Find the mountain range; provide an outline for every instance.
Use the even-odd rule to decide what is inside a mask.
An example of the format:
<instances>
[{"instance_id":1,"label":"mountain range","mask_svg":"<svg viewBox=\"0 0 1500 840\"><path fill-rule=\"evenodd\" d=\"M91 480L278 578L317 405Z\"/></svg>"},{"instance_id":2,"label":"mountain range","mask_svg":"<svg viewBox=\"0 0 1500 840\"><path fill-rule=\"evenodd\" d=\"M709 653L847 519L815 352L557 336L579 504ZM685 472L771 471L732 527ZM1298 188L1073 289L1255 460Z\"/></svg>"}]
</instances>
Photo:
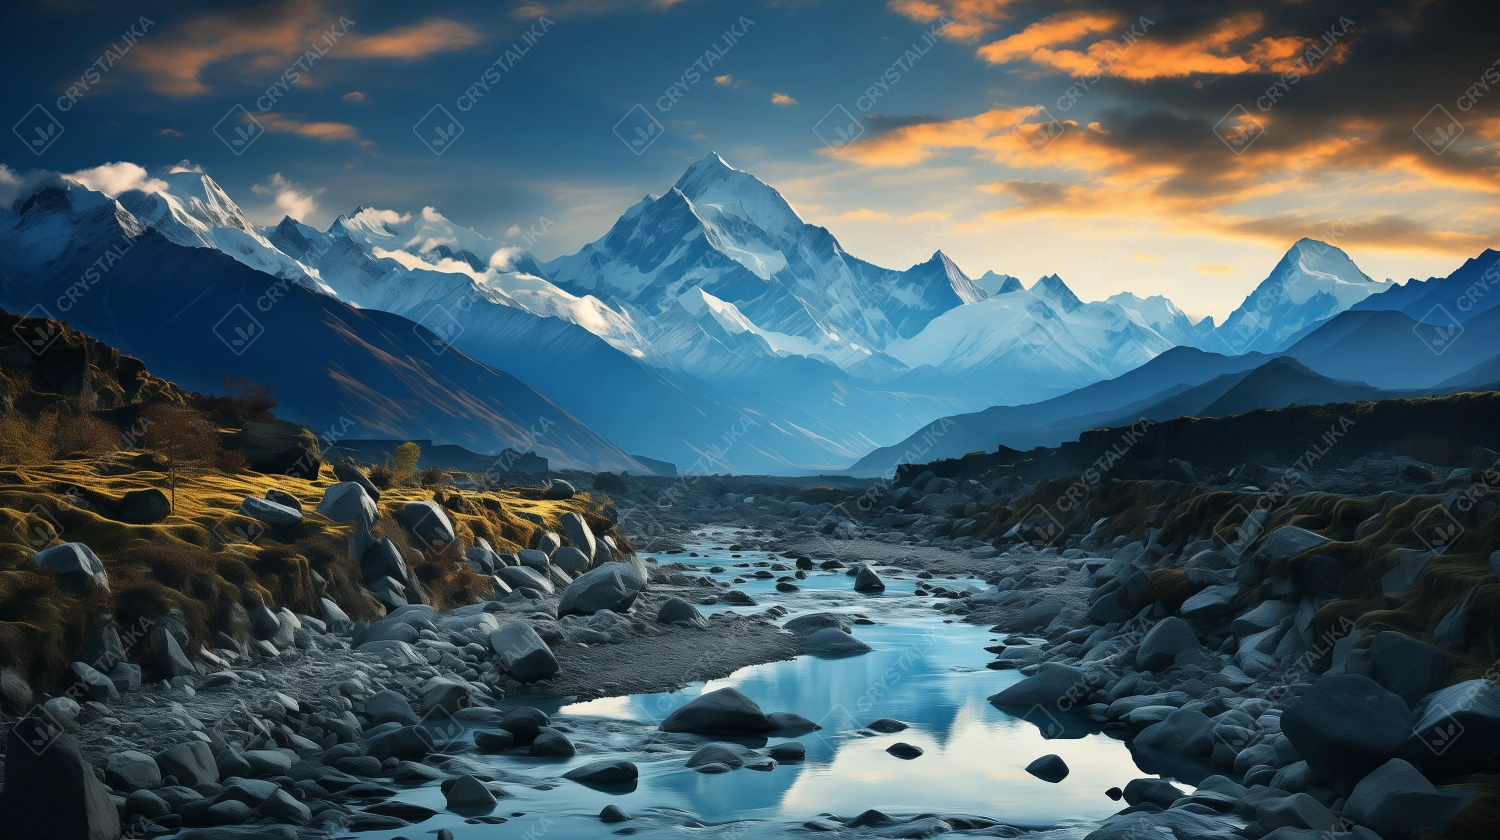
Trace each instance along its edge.
<instances>
[{"instance_id":1,"label":"mountain range","mask_svg":"<svg viewBox=\"0 0 1500 840\"><path fill-rule=\"evenodd\" d=\"M1241 376L1285 352L1318 377L1361 381L1374 390L1420 389L1465 376L1483 381L1488 338L1469 337L1466 351L1435 355L1421 320L1443 300L1467 301L1437 339L1483 335L1496 299L1484 296L1500 255L1489 251L1448 277L1399 285L1371 280L1336 246L1299 240L1223 325L1192 320L1165 297L1122 294L1085 303L1055 274L1028 286L993 270L974 281L943 252L903 270L880 267L848 254L828 229L805 223L775 189L712 154L690 165L671 189L630 206L602 237L573 254L545 261L450 221L430 206L409 212L360 207L320 230L290 218L258 228L208 175L182 165L152 181L152 188L105 195L63 178L0 214L0 266L7 274L4 303L25 310L40 304L196 389L212 391L223 373L273 383L289 416L316 426L353 411L377 437L422 437L483 450L531 443L526 433L544 416L557 423L559 439L534 447L559 464L646 471L628 452L704 472L800 472L866 468L904 447L880 448L944 420L944 451L1042 444L1138 409L1201 411L1231 392ZM123 250L104 273L86 274L101 255ZM232 327L253 332L219 341Z\"/></svg>"}]
</instances>

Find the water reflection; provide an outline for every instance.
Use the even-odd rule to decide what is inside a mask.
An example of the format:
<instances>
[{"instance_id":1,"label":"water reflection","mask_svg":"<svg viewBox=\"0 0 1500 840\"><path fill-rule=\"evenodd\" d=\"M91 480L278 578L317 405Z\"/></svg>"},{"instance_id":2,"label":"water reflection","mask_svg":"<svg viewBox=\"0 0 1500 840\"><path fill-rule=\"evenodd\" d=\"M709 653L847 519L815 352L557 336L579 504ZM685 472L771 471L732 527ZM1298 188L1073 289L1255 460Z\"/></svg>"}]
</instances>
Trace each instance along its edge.
<instances>
[{"instance_id":1,"label":"water reflection","mask_svg":"<svg viewBox=\"0 0 1500 840\"><path fill-rule=\"evenodd\" d=\"M736 610L750 613L776 602L790 608L792 616L811 611L839 611L867 617L876 623L856 626L854 634L874 648L872 653L842 658L805 657L742 669L731 676L668 693L609 698L569 704L528 697L511 701L539 706L576 728L579 755L563 762L513 754L465 756L510 782L497 814L521 813L502 829L467 825L447 814L420 825L423 833L450 826L459 837L520 836L532 820L547 819L547 837L601 837L626 827L639 837L714 836L713 825L755 819L754 836L778 836L823 813L851 816L872 807L893 814L939 813L981 815L1026 828L1071 825L1103 818L1122 807L1103 793L1141 775L1125 745L1086 728L1061 739L1045 740L1037 726L1004 714L985 699L1021 678L1016 672L986 670L995 636L981 627L948 621L924 599L912 597L913 577L887 577L887 594L874 597L852 593L852 580L841 572L814 571L791 594L774 591L775 580L753 580L739 586L763 606ZM819 722L823 729L794 738L773 737L744 742L756 748L796 739L806 746L806 762L780 765L768 772L745 769L709 775L684 767L691 747L667 741L653 743L656 722L702 693L728 686L737 688L769 711L792 711ZM593 789L558 778L567 768L606 757L629 758L641 766L639 784L630 792ZM1048 784L1025 773L1026 764L1047 753L1060 754L1072 771L1060 784ZM725 580L740 572L730 564L766 559L749 552L736 560L726 551L700 550L701 558L671 557L701 567L726 566ZM605 804L615 804L642 819L617 826L603 826L595 817ZM433 787L407 792L401 798L442 810L442 795ZM908 762L887 754L886 748L899 740L921 747L926 754ZM891 735L863 729L878 717L905 721L911 728ZM960 581L936 582L957 589Z\"/></svg>"}]
</instances>

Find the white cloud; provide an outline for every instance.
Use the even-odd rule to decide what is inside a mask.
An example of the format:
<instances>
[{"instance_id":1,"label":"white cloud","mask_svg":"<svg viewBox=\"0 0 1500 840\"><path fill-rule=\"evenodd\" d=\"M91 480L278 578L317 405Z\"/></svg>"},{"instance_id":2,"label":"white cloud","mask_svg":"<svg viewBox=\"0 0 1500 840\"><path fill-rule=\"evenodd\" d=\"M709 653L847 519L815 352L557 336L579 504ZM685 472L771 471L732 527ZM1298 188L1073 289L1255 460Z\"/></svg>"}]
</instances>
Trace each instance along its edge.
<instances>
[{"instance_id":1,"label":"white cloud","mask_svg":"<svg viewBox=\"0 0 1500 840\"><path fill-rule=\"evenodd\" d=\"M324 192L323 188L311 190L288 180L278 171L272 175L268 184L256 184L252 186L252 192L257 195L272 197L272 206L279 222L279 216L289 216L295 220L308 223L318 209L317 196Z\"/></svg>"},{"instance_id":2,"label":"white cloud","mask_svg":"<svg viewBox=\"0 0 1500 840\"><path fill-rule=\"evenodd\" d=\"M114 162L64 175L64 177L113 198L128 190L141 190L148 193L158 192L167 190L168 186L166 182L149 176L145 168L130 162Z\"/></svg>"}]
</instances>

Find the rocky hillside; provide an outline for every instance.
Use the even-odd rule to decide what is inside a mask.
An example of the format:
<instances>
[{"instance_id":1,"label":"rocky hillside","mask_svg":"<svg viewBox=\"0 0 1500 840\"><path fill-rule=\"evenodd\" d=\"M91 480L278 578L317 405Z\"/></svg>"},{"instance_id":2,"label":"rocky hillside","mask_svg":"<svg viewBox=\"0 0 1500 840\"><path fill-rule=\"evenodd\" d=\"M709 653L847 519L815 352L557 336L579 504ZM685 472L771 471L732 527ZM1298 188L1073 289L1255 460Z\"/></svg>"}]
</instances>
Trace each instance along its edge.
<instances>
[{"instance_id":1,"label":"rocky hillside","mask_svg":"<svg viewBox=\"0 0 1500 840\"><path fill-rule=\"evenodd\" d=\"M521 566L515 553L545 541L591 546L571 570L576 573L629 544L614 541L612 507L559 481L548 488L460 491L480 485L452 473L379 489L351 467L324 465L315 435L270 416L265 393L231 399L203 397L151 375L140 361L55 322L21 319L0 312L0 335L23 337L0 351L0 528L0 710L24 713L43 692L59 694L93 680L130 691L144 680L167 679L213 664L212 648L290 645L297 628L374 619L405 603L453 607L508 593L514 587L552 585Z\"/></svg>"}]
</instances>

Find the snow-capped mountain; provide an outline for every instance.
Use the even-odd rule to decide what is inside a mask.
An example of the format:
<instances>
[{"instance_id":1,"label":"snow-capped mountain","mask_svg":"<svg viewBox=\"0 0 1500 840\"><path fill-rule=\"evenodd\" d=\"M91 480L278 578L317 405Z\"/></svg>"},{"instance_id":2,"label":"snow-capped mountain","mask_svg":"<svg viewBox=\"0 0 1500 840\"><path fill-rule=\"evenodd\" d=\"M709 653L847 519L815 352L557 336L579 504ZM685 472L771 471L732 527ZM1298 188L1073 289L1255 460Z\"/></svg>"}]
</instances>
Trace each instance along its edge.
<instances>
[{"instance_id":1,"label":"snow-capped mountain","mask_svg":"<svg viewBox=\"0 0 1500 840\"><path fill-rule=\"evenodd\" d=\"M935 318L919 335L891 343L889 353L914 369L929 365L948 376L994 388L993 401L1008 403L1035 401L1132 370L1174 346L1138 313L1112 301L1083 303L1056 274L1042 278L1029 289L1006 283L1013 290L964 306L956 307Z\"/></svg>"},{"instance_id":2,"label":"snow-capped mountain","mask_svg":"<svg viewBox=\"0 0 1500 840\"><path fill-rule=\"evenodd\" d=\"M1176 346L1199 346L1206 333L1214 328L1213 318L1209 316L1194 324L1184 312L1165 296L1155 295L1143 298L1130 292L1122 292L1106 299L1139 317L1140 321L1150 327Z\"/></svg>"},{"instance_id":3,"label":"snow-capped mountain","mask_svg":"<svg viewBox=\"0 0 1500 840\"><path fill-rule=\"evenodd\" d=\"M1321 241L1304 238L1294 244L1267 277L1204 343L1205 349L1221 352L1277 352L1307 329L1344 311L1374 294L1383 292L1392 286L1391 281L1375 281L1361 271L1344 251Z\"/></svg>"},{"instance_id":4,"label":"snow-capped mountain","mask_svg":"<svg viewBox=\"0 0 1500 840\"><path fill-rule=\"evenodd\" d=\"M986 296L941 252L928 262L903 271L881 268L847 255L827 229L805 223L774 189L711 154L691 166L665 195L648 196L625 212L606 235L576 253L541 265L549 280L577 294L591 294L649 317L663 312L695 287L734 307L752 322L768 332L805 339L831 357L850 351L872 355L896 338L913 336L941 312Z\"/></svg>"},{"instance_id":5,"label":"snow-capped mountain","mask_svg":"<svg viewBox=\"0 0 1500 840\"><path fill-rule=\"evenodd\" d=\"M214 248L184 245L139 221L117 201L74 183L48 186L0 213L0 268L8 282L0 285L0 305L23 312L54 308L75 327L143 360L151 370L188 388L207 393L220 392L225 375L273 385L281 416L339 436L428 438L494 453L505 447L536 451L559 466L644 472L644 465L516 377L453 350L436 353L437 335L395 314L352 307L326 293L255 270Z\"/></svg>"},{"instance_id":6,"label":"snow-capped mountain","mask_svg":"<svg viewBox=\"0 0 1500 840\"><path fill-rule=\"evenodd\" d=\"M179 170L166 173L156 180L166 183L167 189L148 191L134 189L121 192L115 199L139 221L179 245L220 250L253 269L306 284L317 284L317 271L291 258L271 244L220 186L204 173L190 170Z\"/></svg>"},{"instance_id":7,"label":"snow-capped mountain","mask_svg":"<svg viewBox=\"0 0 1500 840\"><path fill-rule=\"evenodd\" d=\"M1005 294L1025 288L1020 279L1008 274L1000 274L993 271L987 271L983 276L973 282L990 296L995 296Z\"/></svg>"}]
</instances>

